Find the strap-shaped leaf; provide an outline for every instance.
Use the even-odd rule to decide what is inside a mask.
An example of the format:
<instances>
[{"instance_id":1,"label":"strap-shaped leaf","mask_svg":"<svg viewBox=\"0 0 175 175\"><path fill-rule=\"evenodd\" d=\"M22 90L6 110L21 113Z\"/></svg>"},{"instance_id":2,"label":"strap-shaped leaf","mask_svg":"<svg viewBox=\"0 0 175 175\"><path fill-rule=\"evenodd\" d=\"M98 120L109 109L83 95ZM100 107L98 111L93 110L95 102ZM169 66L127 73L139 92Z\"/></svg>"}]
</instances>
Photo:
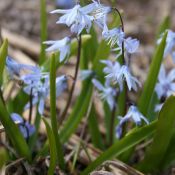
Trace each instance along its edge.
<instances>
[{"instance_id":1,"label":"strap-shaped leaf","mask_svg":"<svg viewBox=\"0 0 175 175\"><path fill-rule=\"evenodd\" d=\"M157 79L159 72L163 57L164 53L165 46L166 44L167 32L166 32L163 37L162 41L161 42L157 48L152 61L146 82L145 82L143 91L139 100L139 102L138 104L140 112L142 112L142 114L146 116L148 111L149 105L151 101L152 96L154 91L155 85L157 81Z\"/></svg>"},{"instance_id":2,"label":"strap-shaped leaf","mask_svg":"<svg viewBox=\"0 0 175 175\"><path fill-rule=\"evenodd\" d=\"M92 86L90 83L88 87L87 85L86 88L83 88L81 93L77 100L77 101L73 110L69 117L60 133L61 140L63 143L67 141L71 135L75 132L78 126L81 121L81 120L88 108L89 103L91 98L92 92Z\"/></svg>"},{"instance_id":3,"label":"strap-shaped leaf","mask_svg":"<svg viewBox=\"0 0 175 175\"><path fill-rule=\"evenodd\" d=\"M2 84L3 73L5 65L5 63L8 51L8 41L9 40L5 39L0 49L0 84Z\"/></svg>"},{"instance_id":4,"label":"strap-shaped leaf","mask_svg":"<svg viewBox=\"0 0 175 175\"><path fill-rule=\"evenodd\" d=\"M25 158L29 161L31 161L31 154L29 150L29 148L27 144L18 127L12 120L6 109L6 108L3 103L2 99L0 97L0 120L3 125L5 129L5 131L10 139L15 149L20 156Z\"/></svg>"},{"instance_id":5,"label":"strap-shaped leaf","mask_svg":"<svg viewBox=\"0 0 175 175\"><path fill-rule=\"evenodd\" d=\"M56 59L54 54L53 54L51 59L50 74L50 105L51 121L52 130L53 132L55 141L57 154L58 162L61 169L65 169L64 155L63 153L62 146L60 140L60 138L58 132L58 124L56 112L56 63L55 65Z\"/></svg>"},{"instance_id":6,"label":"strap-shaped leaf","mask_svg":"<svg viewBox=\"0 0 175 175\"><path fill-rule=\"evenodd\" d=\"M93 162L80 174L82 175L86 175L92 171L100 165L105 161L113 158L119 155L127 150L132 147L136 145L140 142L142 141L149 136L153 134L154 130L155 130L156 122L154 122L149 125L145 126L141 128L138 128L136 129L121 140L120 141L113 144L109 149L104 152Z\"/></svg>"},{"instance_id":7,"label":"strap-shaped leaf","mask_svg":"<svg viewBox=\"0 0 175 175\"><path fill-rule=\"evenodd\" d=\"M44 122L46 129L48 137L50 148L50 164L48 172L48 175L52 175L54 174L55 166L56 168L57 158L57 153L56 146L55 142L54 135L51 128L48 123L46 119L44 118L42 118Z\"/></svg>"},{"instance_id":8,"label":"strap-shaped leaf","mask_svg":"<svg viewBox=\"0 0 175 175\"><path fill-rule=\"evenodd\" d=\"M158 122L156 128L155 134L152 145L151 146L148 150L143 161L140 165L139 167L142 171L147 172L149 172L154 171L159 169L159 166L162 166L161 162L162 162L166 154L167 149L171 138L172 137L175 125L175 96L170 96L166 101L162 109L159 114L158 118Z\"/></svg>"},{"instance_id":9,"label":"strap-shaped leaf","mask_svg":"<svg viewBox=\"0 0 175 175\"><path fill-rule=\"evenodd\" d=\"M40 43L41 41L40 46L40 56L39 63L41 64L45 61L46 57L46 51L45 53L46 45L42 43L47 40L47 19L46 0L40 0L40 36L41 40Z\"/></svg>"}]
</instances>

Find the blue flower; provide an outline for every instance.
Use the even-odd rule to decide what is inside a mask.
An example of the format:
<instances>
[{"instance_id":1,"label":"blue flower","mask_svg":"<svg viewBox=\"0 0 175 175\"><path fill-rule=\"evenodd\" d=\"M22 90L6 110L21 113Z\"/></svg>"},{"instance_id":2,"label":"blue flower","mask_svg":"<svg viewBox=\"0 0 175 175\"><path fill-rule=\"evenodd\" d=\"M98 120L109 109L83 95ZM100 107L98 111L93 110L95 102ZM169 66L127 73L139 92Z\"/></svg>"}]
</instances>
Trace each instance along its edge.
<instances>
[{"instance_id":1,"label":"blue flower","mask_svg":"<svg viewBox=\"0 0 175 175\"><path fill-rule=\"evenodd\" d=\"M56 0L57 7L58 6L59 6L63 8L64 8L68 9L66 8L72 8L75 4L75 0Z\"/></svg>"},{"instance_id":2,"label":"blue flower","mask_svg":"<svg viewBox=\"0 0 175 175\"><path fill-rule=\"evenodd\" d=\"M127 113L124 117L120 116L118 117L120 121L117 127L116 128L116 136L117 138L121 138L122 134L122 128L123 124L130 120L132 120L137 126L140 125L141 125L141 121L143 120L146 124L149 124L148 120L139 112L137 107L132 105L132 107L131 105Z\"/></svg>"},{"instance_id":3,"label":"blue flower","mask_svg":"<svg viewBox=\"0 0 175 175\"><path fill-rule=\"evenodd\" d=\"M93 17L93 21L101 28L103 29L106 24L106 22L107 14L111 12L112 8L108 6L106 6L102 4L101 4L99 0L98 1L92 0L94 2L82 8L83 11L86 11L86 13Z\"/></svg>"},{"instance_id":4,"label":"blue flower","mask_svg":"<svg viewBox=\"0 0 175 175\"><path fill-rule=\"evenodd\" d=\"M105 24L104 27L102 34L103 38L107 41L108 41L108 45L109 43L111 47L114 47L116 44L120 46L122 45L122 43L124 40L125 35L121 28L114 28L110 30L108 28Z\"/></svg>"},{"instance_id":5,"label":"blue flower","mask_svg":"<svg viewBox=\"0 0 175 175\"><path fill-rule=\"evenodd\" d=\"M137 87L139 86L140 88L141 84L135 77L131 75L131 74L129 69L130 68L125 65L121 66L118 62L114 62L107 60L102 60L104 61L100 61L105 64L106 64L106 66L103 70L103 71L106 75L106 79L107 78L111 79L114 83L119 85L121 92L123 89L123 82L126 81L129 91L130 90L134 89L133 90L137 91Z\"/></svg>"},{"instance_id":6,"label":"blue flower","mask_svg":"<svg viewBox=\"0 0 175 175\"><path fill-rule=\"evenodd\" d=\"M156 85L155 90L159 99L163 98L162 97L166 98L173 94L175 91L175 69L172 69L167 75L166 72L165 67L162 65L160 69L159 75L158 78L158 83Z\"/></svg>"},{"instance_id":7,"label":"blue flower","mask_svg":"<svg viewBox=\"0 0 175 175\"><path fill-rule=\"evenodd\" d=\"M63 75L61 76L56 78L56 96L58 97L62 94L65 89L67 89L67 85L68 87L67 82L67 76Z\"/></svg>"},{"instance_id":8,"label":"blue flower","mask_svg":"<svg viewBox=\"0 0 175 175\"><path fill-rule=\"evenodd\" d=\"M51 45L50 47L45 50L48 52L54 52L59 51L60 53L60 62L62 62L65 58L69 56L70 52L70 43L71 39L68 37L63 38L62 40L52 41L45 41L44 44Z\"/></svg>"},{"instance_id":9,"label":"blue flower","mask_svg":"<svg viewBox=\"0 0 175 175\"><path fill-rule=\"evenodd\" d=\"M40 115L43 115L44 111L45 101L48 97L50 93L50 83L49 81L50 77L48 72L44 73L40 70L39 72L38 70L38 74L29 74L22 77L23 82L24 80L25 86L23 89L26 94L31 95L31 91L33 97L32 102L33 106L37 104L38 102L38 111ZM57 77L56 80L56 93L57 97L61 95L63 91L67 88L67 78L64 74L63 76ZM30 107L30 103L27 103L25 107L25 109L28 109Z\"/></svg>"},{"instance_id":10,"label":"blue flower","mask_svg":"<svg viewBox=\"0 0 175 175\"><path fill-rule=\"evenodd\" d=\"M116 99L116 90L110 86L110 82L107 78L105 83L104 87L98 80L94 79L93 78L92 82L96 88L100 91L100 95L99 93L101 99L107 101L108 104L111 110L113 109L116 104L115 97Z\"/></svg>"},{"instance_id":11,"label":"blue flower","mask_svg":"<svg viewBox=\"0 0 175 175\"><path fill-rule=\"evenodd\" d=\"M60 10L62 9L55 10L51 12L52 14L57 13L63 14L63 16L61 16L57 22L57 24L65 24L69 27L70 27L72 33L75 33L79 35L82 31L84 28L89 34L90 29L92 25L92 23L93 17L89 16L85 10L78 4L79 5L75 5L72 9L64 10Z\"/></svg>"},{"instance_id":12,"label":"blue flower","mask_svg":"<svg viewBox=\"0 0 175 175\"><path fill-rule=\"evenodd\" d=\"M126 38L124 41L124 45L125 49L127 52L128 53L133 54L131 53L135 53L139 47L139 43L140 44L138 40L137 39L133 39L130 37Z\"/></svg>"},{"instance_id":13,"label":"blue flower","mask_svg":"<svg viewBox=\"0 0 175 175\"><path fill-rule=\"evenodd\" d=\"M15 122L19 123L19 128L24 138L27 139L34 134L36 130L35 128L36 127L30 124L28 123L30 122L25 121L21 116L15 113L12 113L11 115L11 119Z\"/></svg>"},{"instance_id":14,"label":"blue flower","mask_svg":"<svg viewBox=\"0 0 175 175\"><path fill-rule=\"evenodd\" d=\"M15 61L15 60L8 56L6 59L6 67L9 74L12 79L14 79L16 75L19 79L21 75L21 71L29 71L34 72L38 71L38 67L29 65L21 64Z\"/></svg>"},{"instance_id":15,"label":"blue flower","mask_svg":"<svg viewBox=\"0 0 175 175\"><path fill-rule=\"evenodd\" d=\"M168 32L166 40L166 46L164 52L164 57L165 57L170 54L172 56L174 63L175 61L175 32L174 32L171 30L167 30ZM164 35L164 33L163 33L158 40L157 43L160 44L160 42L161 42Z\"/></svg>"}]
</instances>

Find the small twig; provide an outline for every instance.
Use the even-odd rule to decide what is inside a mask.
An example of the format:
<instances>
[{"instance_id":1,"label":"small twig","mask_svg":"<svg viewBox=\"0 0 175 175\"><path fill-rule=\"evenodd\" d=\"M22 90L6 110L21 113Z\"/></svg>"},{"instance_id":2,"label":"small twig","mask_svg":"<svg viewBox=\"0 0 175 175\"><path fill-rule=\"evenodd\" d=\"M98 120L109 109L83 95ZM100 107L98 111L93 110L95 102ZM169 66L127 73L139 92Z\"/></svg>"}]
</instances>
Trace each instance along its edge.
<instances>
[{"instance_id":1,"label":"small twig","mask_svg":"<svg viewBox=\"0 0 175 175\"><path fill-rule=\"evenodd\" d=\"M78 41L78 48L77 61L75 70L74 79L70 92L68 100L65 108L60 118L60 122L59 124L61 125L65 118L67 113L72 100L73 94L75 87L78 75L78 71L80 62L81 54L81 47L82 43L81 39L81 35L80 34Z\"/></svg>"}]
</instances>

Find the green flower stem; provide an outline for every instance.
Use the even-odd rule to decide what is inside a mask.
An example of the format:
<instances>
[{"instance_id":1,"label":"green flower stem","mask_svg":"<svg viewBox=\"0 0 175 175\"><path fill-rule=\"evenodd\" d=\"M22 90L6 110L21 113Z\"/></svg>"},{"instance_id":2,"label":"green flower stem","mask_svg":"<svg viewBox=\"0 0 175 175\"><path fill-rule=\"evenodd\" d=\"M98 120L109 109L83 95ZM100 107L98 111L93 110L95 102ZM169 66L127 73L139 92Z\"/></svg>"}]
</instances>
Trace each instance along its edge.
<instances>
[{"instance_id":1,"label":"green flower stem","mask_svg":"<svg viewBox=\"0 0 175 175\"><path fill-rule=\"evenodd\" d=\"M55 55L53 54L51 59L50 76L50 99L51 121L52 128L56 145L57 155L58 161L60 168L64 170L65 168L64 156L61 143L60 140L58 132L58 123L56 115L56 64Z\"/></svg>"}]
</instances>

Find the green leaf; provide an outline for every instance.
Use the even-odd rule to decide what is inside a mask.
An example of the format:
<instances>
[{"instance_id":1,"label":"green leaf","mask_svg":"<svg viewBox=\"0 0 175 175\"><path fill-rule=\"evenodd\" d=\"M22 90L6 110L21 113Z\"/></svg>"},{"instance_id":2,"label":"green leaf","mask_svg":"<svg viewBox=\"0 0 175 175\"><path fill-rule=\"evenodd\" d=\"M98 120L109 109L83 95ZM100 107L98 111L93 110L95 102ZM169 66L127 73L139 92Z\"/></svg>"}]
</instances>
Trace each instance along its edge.
<instances>
[{"instance_id":1,"label":"green leaf","mask_svg":"<svg viewBox=\"0 0 175 175\"><path fill-rule=\"evenodd\" d=\"M46 4L46 0L40 0L40 41L41 39L40 43L41 41L40 46L41 46L39 63L42 64L46 59L46 51L45 53L46 45L42 43L47 40L47 19Z\"/></svg>"},{"instance_id":2,"label":"green leaf","mask_svg":"<svg viewBox=\"0 0 175 175\"><path fill-rule=\"evenodd\" d=\"M150 70L149 70L147 79L145 83L144 88L138 103L138 106L141 113L146 116L148 111L149 105L151 101L152 96L154 92L155 85L157 81L157 79L159 72L163 57L164 54L165 44L166 46L167 31L164 35L162 40L160 44L157 48L153 58L152 62L150 66Z\"/></svg>"},{"instance_id":3,"label":"green leaf","mask_svg":"<svg viewBox=\"0 0 175 175\"><path fill-rule=\"evenodd\" d=\"M145 172L150 172L158 170L162 165L162 162L166 154L167 149L171 138L172 137L175 125L175 96L172 96L168 98L165 103L159 114L158 118L158 122L156 128L155 134L152 145L151 146L146 153L143 162L139 165L139 169L140 169Z\"/></svg>"},{"instance_id":4,"label":"green leaf","mask_svg":"<svg viewBox=\"0 0 175 175\"><path fill-rule=\"evenodd\" d=\"M173 165L174 165L175 161L175 130L174 128L173 135L169 144L164 158L162 162L162 167L161 165L160 170L163 170L168 168Z\"/></svg>"},{"instance_id":5,"label":"green leaf","mask_svg":"<svg viewBox=\"0 0 175 175\"><path fill-rule=\"evenodd\" d=\"M0 120L4 127L6 132L14 147L17 152L20 156L25 158L29 161L31 161L31 154L28 146L17 125L13 122L9 115L7 110L3 103L2 99L0 97Z\"/></svg>"},{"instance_id":6,"label":"green leaf","mask_svg":"<svg viewBox=\"0 0 175 175\"><path fill-rule=\"evenodd\" d=\"M50 106L51 120L52 130L53 132L56 145L57 155L59 165L61 169L65 169L64 155L63 153L62 146L60 141L60 137L58 133L58 124L56 112L56 66L55 61L56 59L54 54L53 54L51 59L50 74Z\"/></svg>"},{"instance_id":7,"label":"green leaf","mask_svg":"<svg viewBox=\"0 0 175 175\"><path fill-rule=\"evenodd\" d=\"M93 143L95 147L102 149L104 149L104 145L101 133L100 132L99 128L98 124L99 125L96 116L97 118L96 111L94 105L94 104L93 102L91 109L88 119L88 125L89 127L92 140Z\"/></svg>"},{"instance_id":8,"label":"green leaf","mask_svg":"<svg viewBox=\"0 0 175 175\"><path fill-rule=\"evenodd\" d=\"M57 156L56 156L57 154L56 145L54 137L54 133L53 133L51 128L45 118L42 118L46 127L47 134L49 142L50 150L50 167L49 165L48 175L53 175L54 173L55 168L56 166L57 160Z\"/></svg>"},{"instance_id":9,"label":"green leaf","mask_svg":"<svg viewBox=\"0 0 175 175\"><path fill-rule=\"evenodd\" d=\"M3 73L5 65L6 59L8 52L8 41L9 40L5 39L0 49L0 84L2 84L3 80L2 81L3 77Z\"/></svg>"},{"instance_id":10,"label":"green leaf","mask_svg":"<svg viewBox=\"0 0 175 175\"><path fill-rule=\"evenodd\" d=\"M80 95L79 96L76 102L72 112L69 117L60 133L61 140L63 143L67 141L72 134L75 133L76 130L83 117L86 112L88 108L89 103L91 98L92 92L92 86L90 82L89 85L83 88Z\"/></svg>"},{"instance_id":11,"label":"green leaf","mask_svg":"<svg viewBox=\"0 0 175 175\"><path fill-rule=\"evenodd\" d=\"M0 148L0 169L6 164L9 159L8 153L7 152L5 148L1 147Z\"/></svg>"},{"instance_id":12,"label":"green leaf","mask_svg":"<svg viewBox=\"0 0 175 175\"><path fill-rule=\"evenodd\" d=\"M170 28L170 16L166 16L161 24L157 33L157 37L155 38L159 38L162 33L166 31L165 30Z\"/></svg>"},{"instance_id":13,"label":"green leaf","mask_svg":"<svg viewBox=\"0 0 175 175\"><path fill-rule=\"evenodd\" d=\"M120 141L115 143L108 149L104 152L94 161L80 174L82 175L86 175L88 174L100 165L105 161L113 158L117 156L126 151L132 147L136 145L140 142L142 141L149 136L151 136L155 130L156 122L154 122L149 125L145 126L141 128L133 129L135 130L131 132L121 140Z\"/></svg>"}]
</instances>

